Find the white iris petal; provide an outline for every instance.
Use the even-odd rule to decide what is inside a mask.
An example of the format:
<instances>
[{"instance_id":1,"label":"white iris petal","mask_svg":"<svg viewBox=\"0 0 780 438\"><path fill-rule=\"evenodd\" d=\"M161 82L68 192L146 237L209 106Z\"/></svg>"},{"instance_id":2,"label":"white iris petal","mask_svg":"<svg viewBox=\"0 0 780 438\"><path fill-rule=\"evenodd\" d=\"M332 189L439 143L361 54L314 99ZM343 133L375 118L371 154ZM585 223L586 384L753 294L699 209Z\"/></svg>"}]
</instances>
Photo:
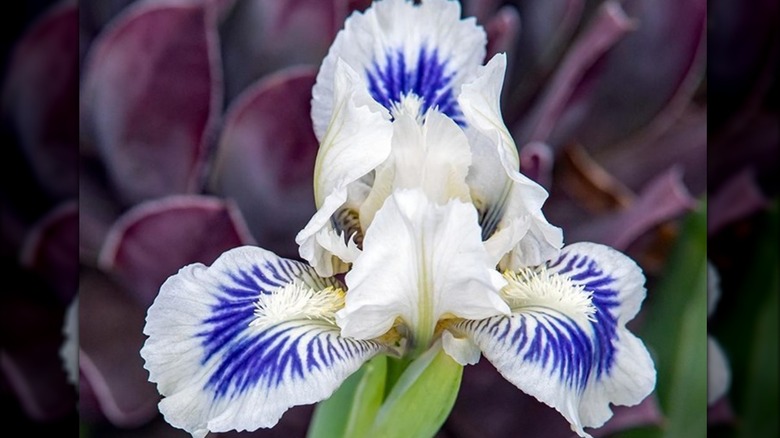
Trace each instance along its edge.
<instances>
[{"instance_id":1,"label":"white iris petal","mask_svg":"<svg viewBox=\"0 0 780 438\"><path fill-rule=\"evenodd\" d=\"M427 198L421 190L401 190L394 193L379 211L365 236L363 252L345 278L349 288L344 309L337 314L337 321L344 335L360 339L372 339L380 336L389 330L399 317L413 335L413 349L426 349L434 337L438 322L444 318L483 318L488 316L508 313L509 309L499 296L491 271L495 273L482 243L475 210L471 205L453 199L445 205L438 205Z\"/></svg>"},{"instance_id":2,"label":"white iris petal","mask_svg":"<svg viewBox=\"0 0 780 438\"><path fill-rule=\"evenodd\" d=\"M466 119L469 139L475 156L468 180L474 202L483 213L484 238L488 239L488 247L494 258L501 259L501 269L516 270L523 267L539 265L555 256L564 243L561 229L548 223L541 209L548 196L547 191L538 184L519 172L519 161L517 148L503 121L500 108L500 99L506 65L506 55L497 53L484 67L480 67L473 80L462 87L459 102Z\"/></svg>"},{"instance_id":3,"label":"white iris petal","mask_svg":"<svg viewBox=\"0 0 780 438\"><path fill-rule=\"evenodd\" d=\"M364 13L355 12L346 21L344 29L339 32L321 66L313 89L312 112L315 132L320 140L326 131L335 106L332 89L338 59L342 60L358 73L359 84L389 110L406 96L413 94L424 99L423 108L437 108L454 119L460 114L455 99L460 87L484 60L487 38L483 28L477 25L474 18L460 19L461 9L459 2L444 0L427 0L418 5L406 0L381 0L373 3Z\"/></svg>"},{"instance_id":4,"label":"white iris petal","mask_svg":"<svg viewBox=\"0 0 780 438\"><path fill-rule=\"evenodd\" d=\"M337 104L330 118L330 123L321 143L315 166L315 200L319 209L306 226L295 238L300 247L300 255L312 265L320 275L327 277L347 270L346 263L352 260L342 260L337 256L355 257L356 247L351 242L335 240L333 234L339 235L341 230L334 230L333 215L348 202L351 194L361 193L354 188L368 174L386 159L390 152L392 125L386 122L387 112L367 96L366 90L355 85L355 72L343 62L336 67L334 98ZM361 200L352 200L352 204L360 204Z\"/></svg>"},{"instance_id":5,"label":"white iris petal","mask_svg":"<svg viewBox=\"0 0 780 438\"><path fill-rule=\"evenodd\" d=\"M225 252L209 267L199 264L186 266L164 283L148 314L144 332L148 337L141 352L152 381L164 397L158 408L170 424L188 431L195 437L204 437L209 431L248 430L273 426L289 407L317 402L330 396L344 380L370 358L387 349L374 341L345 338L333 321L335 312L343 306L343 294L337 281L319 277L312 268L298 262L282 259L267 251L253 247L242 247Z\"/></svg>"},{"instance_id":6,"label":"white iris petal","mask_svg":"<svg viewBox=\"0 0 780 438\"><path fill-rule=\"evenodd\" d=\"M609 404L634 405L643 400L655 386L655 368L646 347L624 325L635 316L645 295L644 276L636 264L626 256L606 246L589 243L577 243L564 248L558 258L537 269L526 269L518 274L508 274L508 285L501 291L513 311L510 316L497 316L479 320L456 320L445 326L459 337L469 337L504 377L525 392L556 409L570 422L573 430L583 437L588 437L583 427L599 427L613 415Z\"/></svg>"}]
</instances>

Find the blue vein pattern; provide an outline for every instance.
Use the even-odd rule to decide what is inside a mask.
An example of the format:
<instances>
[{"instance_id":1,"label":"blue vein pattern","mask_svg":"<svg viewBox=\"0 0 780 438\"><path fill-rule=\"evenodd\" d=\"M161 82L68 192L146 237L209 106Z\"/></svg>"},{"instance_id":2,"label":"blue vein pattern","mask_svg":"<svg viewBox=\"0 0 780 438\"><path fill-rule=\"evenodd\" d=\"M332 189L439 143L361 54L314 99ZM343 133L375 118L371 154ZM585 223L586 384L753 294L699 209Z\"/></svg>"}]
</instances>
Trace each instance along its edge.
<instances>
[{"instance_id":1,"label":"blue vein pattern","mask_svg":"<svg viewBox=\"0 0 780 438\"><path fill-rule=\"evenodd\" d=\"M379 61L375 60L366 72L370 94L379 103L390 111L405 95L414 94L422 99L421 115L426 113L430 108L436 108L461 126L465 126L463 115L459 107L452 87L453 73L446 73L448 61L441 59L437 49L430 51L424 45L420 50L416 63L412 65L407 65L408 60L401 49L387 51L382 67Z\"/></svg>"},{"instance_id":2,"label":"blue vein pattern","mask_svg":"<svg viewBox=\"0 0 780 438\"><path fill-rule=\"evenodd\" d=\"M196 335L202 338L204 353L201 363L204 365L214 357L218 358L204 389L212 391L215 399L226 397L235 398L260 384L271 390L290 380L305 379L318 370L333 367L348 361L361 360L377 351L377 345L372 342L341 338L338 334L338 329L325 322L305 321L289 321L262 328L248 326L254 318L255 303L261 294L269 294L300 277L311 286L323 288L336 283L316 277L311 268L296 261L278 259L264 261L247 269L229 273L230 283L221 285L217 294L218 302L211 307L211 315L201 322L207 328Z\"/></svg>"},{"instance_id":3,"label":"blue vein pattern","mask_svg":"<svg viewBox=\"0 0 780 438\"><path fill-rule=\"evenodd\" d=\"M458 323L456 327L483 339L487 343L500 343L502 351L526 362L535 363L557 374L558 378L572 388L582 391L593 373L598 380L609 373L615 361L615 343L617 339L617 316L614 312L619 305L618 290L613 288L615 280L601 268L596 261L585 255L563 251L557 260L548 263L549 272L555 272L568 277L576 284L583 285L585 290L592 293L592 302L595 308L594 321L589 322L591 331L585 330L569 317L556 313L518 313L510 317L494 317L483 320L468 320Z\"/></svg>"}]
</instances>

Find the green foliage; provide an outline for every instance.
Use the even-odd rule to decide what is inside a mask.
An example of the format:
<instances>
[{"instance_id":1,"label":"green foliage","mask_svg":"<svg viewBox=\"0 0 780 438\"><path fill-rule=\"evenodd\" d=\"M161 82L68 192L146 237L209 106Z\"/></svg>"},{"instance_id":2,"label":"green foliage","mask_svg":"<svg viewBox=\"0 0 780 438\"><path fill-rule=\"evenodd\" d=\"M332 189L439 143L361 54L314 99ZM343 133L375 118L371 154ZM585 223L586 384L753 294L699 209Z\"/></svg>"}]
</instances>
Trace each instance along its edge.
<instances>
[{"instance_id":1,"label":"green foliage","mask_svg":"<svg viewBox=\"0 0 780 438\"><path fill-rule=\"evenodd\" d=\"M400 361L383 356L373 359L351 377L327 400L318 404L307 438L331 438L335 437L354 438L370 437L375 438L426 438L435 435L448 416L456 400L462 376L462 367L450 358L437 344L412 362Z\"/></svg>"},{"instance_id":2,"label":"green foliage","mask_svg":"<svg viewBox=\"0 0 780 438\"><path fill-rule=\"evenodd\" d=\"M661 427L645 428L622 433L622 437L641 438L675 438L702 437L706 435L707 383L707 321L706 210L702 204L699 209L688 216L683 224L678 242L672 252L659 283L649 291L645 309L645 321L639 336L645 341L653 356L657 371L656 393L665 421Z\"/></svg>"}]
</instances>

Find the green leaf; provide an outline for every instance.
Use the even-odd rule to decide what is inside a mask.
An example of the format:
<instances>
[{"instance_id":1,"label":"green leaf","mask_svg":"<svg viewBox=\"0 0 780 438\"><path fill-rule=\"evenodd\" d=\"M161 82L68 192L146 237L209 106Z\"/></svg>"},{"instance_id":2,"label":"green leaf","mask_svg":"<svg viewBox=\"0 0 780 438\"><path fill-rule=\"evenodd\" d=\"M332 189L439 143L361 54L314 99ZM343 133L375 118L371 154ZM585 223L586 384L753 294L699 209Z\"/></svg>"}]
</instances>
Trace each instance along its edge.
<instances>
[{"instance_id":1,"label":"green leaf","mask_svg":"<svg viewBox=\"0 0 780 438\"><path fill-rule=\"evenodd\" d=\"M456 400L462 376L462 367L444 352L439 343L424 353L407 367L394 386L377 414L374 424L367 436L374 438L431 438L440 428L448 416Z\"/></svg>"},{"instance_id":2,"label":"green leaf","mask_svg":"<svg viewBox=\"0 0 780 438\"><path fill-rule=\"evenodd\" d=\"M706 418L707 402L707 323L706 210L702 204L698 210L690 214L685 220L678 240L667 262L663 275L656 287L650 287L645 308L646 317L640 334L653 355L657 371L656 395L667 422L660 428L647 428L621 434L622 437L646 437L683 438L705 436L707 428Z\"/></svg>"},{"instance_id":3,"label":"green leaf","mask_svg":"<svg viewBox=\"0 0 780 438\"><path fill-rule=\"evenodd\" d=\"M383 355L375 358L368 362L359 370L347 379L337 391L329 398L319 403L316 408L308 431L307 438L364 437L382 403L387 369L387 357Z\"/></svg>"},{"instance_id":4,"label":"green leaf","mask_svg":"<svg viewBox=\"0 0 780 438\"><path fill-rule=\"evenodd\" d=\"M778 399L778 352L780 340L778 336L778 314L780 279L780 258L777 247L778 235L778 205L776 201L769 211L751 219L746 225L754 226L752 240L740 241L741 246L731 251L739 251L737 258L747 262L737 268L731 267L729 282L724 281L721 301L715 311L718 323L713 332L727 355L732 374L732 384L727 394L735 412L737 420L733 427L721 428L718 436L745 438L777 436L779 431L777 411L780 406Z\"/></svg>"}]
</instances>

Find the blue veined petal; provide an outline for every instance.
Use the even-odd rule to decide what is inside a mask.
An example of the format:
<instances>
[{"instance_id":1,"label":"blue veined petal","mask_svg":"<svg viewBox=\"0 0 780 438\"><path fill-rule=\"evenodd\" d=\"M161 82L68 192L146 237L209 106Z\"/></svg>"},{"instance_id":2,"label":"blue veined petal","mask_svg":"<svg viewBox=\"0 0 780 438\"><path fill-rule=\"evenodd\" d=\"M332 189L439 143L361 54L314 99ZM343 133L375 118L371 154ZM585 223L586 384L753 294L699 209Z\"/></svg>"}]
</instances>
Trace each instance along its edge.
<instances>
[{"instance_id":1,"label":"blue veined petal","mask_svg":"<svg viewBox=\"0 0 780 438\"><path fill-rule=\"evenodd\" d=\"M423 100L422 111L436 107L462 125L464 121L457 99L461 85L468 81L484 60L487 40L485 32L473 17L462 19L460 2L444 0L427 0L418 4L408 0L381 0L373 3L364 13L355 12L346 20L344 29L339 32L321 66L312 94L312 116L315 132L320 140L326 131L335 102L333 85L337 63L340 59L361 75L361 83L379 103L390 109L406 94L413 93Z\"/></svg>"},{"instance_id":2,"label":"blue veined petal","mask_svg":"<svg viewBox=\"0 0 780 438\"><path fill-rule=\"evenodd\" d=\"M351 373L384 348L376 342L344 338L325 310L306 306L312 303L328 303L329 294L340 294L338 281L318 277L312 268L299 262L279 258L272 253L256 247L243 247L226 252L209 267L199 264L189 265L167 280L149 311L144 332L149 337L141 351L145 364L164 399L160 403L160 410L170 424L202 437L210 431L247 430L273 426L287 409L293 406L313 403L328 397Z\"/></svg>"},{"instance_id":3,"label":"blue veined petal","mask_svg":"<svg viewBox=\"0 0 780 438\"><path fill-rule=\"evenodd\" d=\"M467 320L454 323L450 329L472 338L485 356L505 378L527 393L558 410L571 424L573 430L582 436L589 436L582 427L599 427L612 416L609 404L634 405L643 400L655 387L655 367L644 344L624 327L636 314L645 295L644 277L637 265L626 256L606 246L589 243L577 243L564 248L559 258L547 264L547 272L567 278L579 293L589 293L593 311L589 318L575 318L570 310L556 309L549 300L545 305L516 309L507 317L501 316L480 320Z\"/></svg>"},{"instance_id":4,"label":"blue veined petal","mask_svg":"<svg viewBox=\"0 0 780 438\"><path fill-rule=\"evenodd\" d=\"M420 115L424 115L428 110L433 108L446 115L461 126L465 125L463 114L458 105L453 88L454 73L448 65L448 60L440 57L438 49L430 49L423 45L418 52L416 63L410 65L406 55L402 49L391 49L374 61L366 71L370 94L379 103L391 111L401 104L401 100L412 93L421 99Z\"/></svg>"}]
</instances>

